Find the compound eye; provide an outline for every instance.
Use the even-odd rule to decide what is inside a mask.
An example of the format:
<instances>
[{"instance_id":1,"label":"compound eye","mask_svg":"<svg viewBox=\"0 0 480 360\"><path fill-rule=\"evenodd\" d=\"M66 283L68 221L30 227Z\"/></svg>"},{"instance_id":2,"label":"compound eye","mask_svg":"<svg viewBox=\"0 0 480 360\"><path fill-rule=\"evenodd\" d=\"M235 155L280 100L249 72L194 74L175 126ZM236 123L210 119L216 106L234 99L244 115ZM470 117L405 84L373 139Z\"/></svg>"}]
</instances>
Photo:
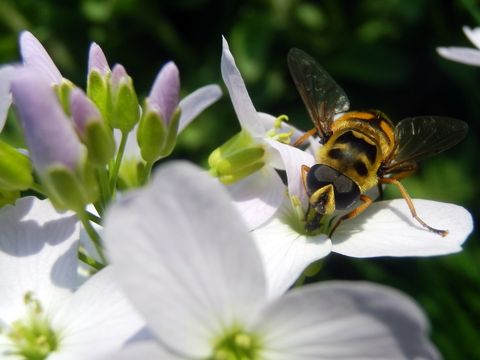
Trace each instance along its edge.
<instances>
[{"instance_id":1,"label":"compound eye","mask_svg":"<svg viewBox=\"0 0 480 360\"><path fill-rule=\"evenodd\" d=\"M360 190L357 184L351 179L337 170L323 164L316 164L310 168L306 178L307 192L309 196L319 189L327 185L332 184L334 188L335 202L335 206L337 210L342 210L347 209L353 205L360 197Z\"/></svg>"}]
</instances>

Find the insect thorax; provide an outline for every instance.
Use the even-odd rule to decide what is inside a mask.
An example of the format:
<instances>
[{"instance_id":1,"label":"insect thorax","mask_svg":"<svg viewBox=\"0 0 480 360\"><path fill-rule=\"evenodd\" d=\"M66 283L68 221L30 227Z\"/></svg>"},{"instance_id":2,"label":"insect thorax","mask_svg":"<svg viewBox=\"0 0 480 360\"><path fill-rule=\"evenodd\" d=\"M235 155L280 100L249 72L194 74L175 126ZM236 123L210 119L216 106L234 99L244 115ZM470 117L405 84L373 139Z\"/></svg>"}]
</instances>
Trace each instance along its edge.
<instances>
[{"instance_id":1,"label":"insect thorax","mask_svg":"<svg viewBox=\"0 0 480 360\"><path fill-rule=\"evenodd\" d=\"M320 149L317 154L317 159L318 163L327 165L352 179L359 187L362 193L369 189L377 184L377 172L383 160L388 157L394 148L394 135L392 123L381 112L371 111L366 112L350 112L346 113L338 119L332 123L332 135Z\"/></svg>"}]
</instances>

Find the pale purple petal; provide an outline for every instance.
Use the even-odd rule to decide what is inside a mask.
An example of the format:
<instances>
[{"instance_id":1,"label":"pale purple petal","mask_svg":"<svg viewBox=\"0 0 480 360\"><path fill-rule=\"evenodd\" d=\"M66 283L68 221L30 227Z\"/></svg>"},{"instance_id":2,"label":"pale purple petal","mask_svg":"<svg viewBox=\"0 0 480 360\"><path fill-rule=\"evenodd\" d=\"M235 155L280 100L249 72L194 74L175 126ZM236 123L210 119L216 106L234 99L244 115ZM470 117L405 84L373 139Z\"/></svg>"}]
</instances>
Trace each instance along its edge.
<instances>
[{"instance_id":1,"label":"pale purple petal","mask_svg":"<svg viewBox=\"0 0 480 360\"><path fill-rule=\"evenodd\" d=\"M235 63L233 56L230 51L226 39L222 37L223 45L221 64L221 71L223 79L227 88L235 111L242 128L247 130L251 135L256 136L263 137L265 133L265 130L262 123L258 118L255 108L250 98L244 82L240 73Z\"/></svg>"},{"instance_id":2,"label":"pale purple petal","mask_svg":"<svg viewBox=\"0 0 480 360\"><path fill-rule=\"evenodd\" d=\"M269 166L264 166L263 168L247 177L231 185L226 186L233 200L235 205L247 224L248 229L252 230L262 225L272 217L280 206L286 194L286 188L281 179L274 169Z\"/></svg>"},{"instance_id":3,"label":"pale purple petal","mask_svg":"<svg viewBox=\"0 0 480 360\"><path fill-rule=\"evenodd\" d=\"M480 27L477 27L473 29L467 26L465 26L462 28L465 34L472 43L473 44L479 49L480 49Z\"/></svg>"},{"instance_id":4,"label":"pale purple petal","mask_svg":"<svg viewBox=\"0 0 480 360\"><path fill-rule=\"evenodd\" d=\"M160 114L162 119L168 124L171 119L173 114L179 103L180 78L178 69L174 63L170 61L162 67L155 80L147 100L150 109Z\"/></svg>"},{"instance_id":5,"label":"pale purple petal","mask_svg":"<svg viewBox=\"0 0 480 360\"><path fill-rule=\"evenodd\" d=\"M268 143L279 152L283 160L287 176L289 196L293 196L300 201L305 212L308 205L308 198L302 176L302 165L309 167L313 166L315 163L314 157L309 153L289 145L284 144L273 140L267 140Z\"/></svg>"},{"instance_id":6,"label":"pale purple petal","mask_svg":"<svg viewBox=\"0 0 480 360\"><path fill-rule=\"evenodd\" d=\"M46 82L45 78L29 70L18 71L12 84L12 92L15 105L21 119L27 144L29 148L32 160L34 165L41 174L47 167L56 164L65 166L73 171L81 160L82 150L80 142L76 135L71 122L64 113L51 86Z\"/></svg>"},{"instance_id":7,"label":"pale purple petal","mask_svg":"<svg viewBox=\"0 0 480 360\"><path fill-rule=\"evenodd\" d=\"M252 232L263 261L267 280L268 293L270 298L277 297L283 294L299 277L308 265L326 256L330 253L332 245L330 240L326 235L322 234L312 236L308 236L299 233L297 229L292 228L296 215L291 206L289 199L286 199L275 216L266 224ZM297 223L298 227L303 225Z\"/></svg>"},{"instance_id":8,"label":"pale purple petal","mask_svg":"<svg viewBox=\"0 0 480 360\"><path fill-rule=\"evenodd\" d=\"M51 58L43 46L33 34L27 31L23 31L20 36L20 50L23 62L23 64L33 69L43 76L47 78L50 84L58 84L62 82L63 77Z\"/></svg>"},{"instance_id":9,"label":"pale purple petal","mask_svg":"<svg viewBox=\"0 0 480 360\"><path fill-rule=\"evenodd\" d=\"M14 77L15 67L10 65L0 66L0 132L2 131L6 121L7 116L11 103L11 93L10 95L11 82Z\"/></svg>"},{"instance_id":10,"label":"pale purple petal","mask_svg":"<svg viewBox=\"0 0 480 360\"><path fill-rule=\"evenodd\" d=\"M53 328L61 329L62 336L60 353L67 359L87 359L92 357L92 351L99 357L117 351L134 335L144 326L144 322L140 316L134 309L125 295L118 287L113 277L111 268L105 268L93 276L78 289L70 299L59 308L51 319Z\"/></svg>"},{"instance_id":11,"label":"pale purple petal","mask_svg":"<svg viewBox=\"0 0 480 360\"><path fill-rule=\"evenodd\" d=\"M334 233L332 237L333 247L332 251L353 257L402 256L430 256L454 253L462 250L461 246L473 229L473 224L471 214L462 207L456 205L420 199L413 199L413 203L420 218L433 227L450 231L446 237L430 232L413 219L406 203L402 198L391 201L382 201L374 203L364 212L358 216L343 222Z\"/></svg>"},{"instance_id":12,"label":"pale purple petal","mask_svg":"<svg viewBox=\"0 0 480 360\"><path fill-rule=\"evenodd\" d=\"M218 100L222 95L222 91L218 85L213 84L204 86L196 90L190 94L180 101L179 105L181 112L179 123L178 132L179 133L194 119L204 110Z\"/></svg>"},{"instance_id":13,"label":"pale purple petal","mask_svg":"<svg viewBox=\"0 0 480 360\"><path fill-rule=\"evenodd\" d=\"M100 46L94 42L90 46L89 52L88 65L88 73L93 72L91 71L96 70L100 72L100 74L105 75L111 71L109 66L105 55Z\"/></svg>"},{"instance_id":14,"label":"pale purple petal","mask_svg":"<svg viewBox=\"0 0 480 360\"><path fill-rule=\"evenodd\" d=\"M262 340L262 358L268 360L353 359L364 360L377 359L425 359L434 360L442 358L428 339L428 323L418 305L405 295L393 289L365 282L345 282L338 281L312 285L293 290L269 305L254 330L261 334L265 334Z\"/></svg>"},{"instance_id":15,"label":"pale purple petal","mask_svg":"<svg viewBox=\"0 0 480 360\"><path fill-rule=\"evenodd\" d=\"M125 80L128 76L128 75L124 67L120 64L116 64L113 68L110 80L111 80L111 82L112 90L116 90L120 85L122 81L126 81Z\"/></svg>"},{"instance_id":16,"label":"pale purple petal","mask_svg":"<svg viewBox=\"0 0 480 360\"><path fill-rule=\"evenodd\" d=\"M149 186L129 194L113 205L107 215L105 225L105 239L118 281L139 311L145 316L149 326L163 344L192 358L205 358L210 355L212 343L229 328L236 324L249 325L266 299L264 276L260 258L252 240L239 214L235 210L226 191L204 172L190 164L183 162L169 164L159 168Z\"/></svg>"},{"instance_id":17,"label":"pale purple petal","mask_svg":"<svg viewBox=\"0 0 480 360\"><path fill-rule=\"evenodd\" d=\"M101 116L99 111L95 105L80 88L76 88L71 91L70 98L70 104L72 116L74 122L78 131L83 135L85 131L85 128L89 121L101 121Z\"/></svg>"},{"instance_id":18,"label":"pale purple petal","mask_svg":"<svg viewBox=\"0 0 480 360\"><path fill-rule=\"evenodd\" d=\"M438 54L447 59L469 65L480 66L480 50L475 49L471 48L459 47L438 47L437 50Z\"/></svg>"},{"instance_id":19,"label":"pale purple petal","mask_svg":"<svg viewBox=\"0 0 480 360\"><path fill-rule=\"evenodd\" d=\"M77 268L77 249L79 238L79 224L72 212L58 213L48 200L40 200L31 196L18 199L14 205L7 205L0 209L0 273L2 274L0 282L0 319L9 323L17 319L24 309L23 297L28 291L32 291L34 296L41 301L42 305L49 314L54 312L64 298L68 298L76 286Z\"/></svg>"}]
</instances>

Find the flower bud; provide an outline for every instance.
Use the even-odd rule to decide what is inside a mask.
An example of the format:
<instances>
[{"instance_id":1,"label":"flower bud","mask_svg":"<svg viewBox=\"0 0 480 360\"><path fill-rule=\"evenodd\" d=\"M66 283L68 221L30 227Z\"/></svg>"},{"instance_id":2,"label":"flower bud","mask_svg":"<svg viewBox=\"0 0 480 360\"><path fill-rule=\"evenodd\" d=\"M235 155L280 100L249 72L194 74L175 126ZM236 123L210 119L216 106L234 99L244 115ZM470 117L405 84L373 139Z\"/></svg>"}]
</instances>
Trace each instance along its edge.
<instances>
[{"instance_id":1,"label":"flower bud","mask_svg":"<svg viewBox=\"0 0 480 360\"><path fill-rule=\"evenodd\" d=\"M132 79L127 73L122 65L116 64L113 69L110 80L110 87L111 113L107 120L113 128L121 129L122 133L127 133L131 131L138 121L140 116L140 111L137 96L135 92Z\"/></svg>"},{"instance_id":2,"label":"flower bud","mask_svg":"<svg viewBox=\"0 0 480 360\"><path fill-rule=\"evenodd\" d=\"M70 105L73 119L77 133L82 141L86 145L88 152L88 157L89 161L96 165L105 165L111 160L114 155L115 149L115 144L112 131L103 120L99 111L95 105L85 94L82 90L76 88L71 92L70 101Z\"/></svg>"},{"instance_id":3,"label":"flower bud","mask_svg":"<svg viewBox=\"0 0 480 360\"><path fill-rule=\"evenodd\" d=\"M179 100L179 96L180 82L178 69L173 62L168 62L160 71L155 80L150 93L145 102L143 115L140 121L137 137L143 159L148 162L153 162L170 154L175 146L180 115Z\"/></svg>"},{"instance_id":4,"label":"flower bud","mask_svg":"<svg viewBox=\"0 0 480 360\"><path fill-rule=\"evenodd\" d=\"M111 71L105 56L102 50L98 44L92 43L90 47L89 54L88 67L87 92L88 96L96 105L105 119L108 117L108 81Z\"/></svg>"},{"instance_id":5,"label":"flower bud","mask_svg":"<svg viewBox=\"0 0 480 360\"><path fill-rule=\"evenodd\" d=\"M40 177L50 198L57 208L78 210L82 208L96 196L96 188L89 179L90 175L85 171L85 150L76 135L71 122L64 113L52 88L45 78L28 69L24 69L16 74L11 87L14 102L19 114L33 165ZM63 180L70 177L68 184Z\"/></svg>"}]
</instances>

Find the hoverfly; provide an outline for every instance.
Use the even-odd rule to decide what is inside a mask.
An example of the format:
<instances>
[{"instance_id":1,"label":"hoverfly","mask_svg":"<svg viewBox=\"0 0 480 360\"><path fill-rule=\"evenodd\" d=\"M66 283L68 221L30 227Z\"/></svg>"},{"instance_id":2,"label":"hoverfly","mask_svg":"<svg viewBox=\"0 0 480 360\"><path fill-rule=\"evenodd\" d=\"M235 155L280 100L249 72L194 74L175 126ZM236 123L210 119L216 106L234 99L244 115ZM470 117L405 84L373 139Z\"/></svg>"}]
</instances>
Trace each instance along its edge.
<instances>
[{"instance_id":1,"label":"hoverfly","mask_svg":"<svg viewBox=\"0 0 480 360\"><path fill-rule=\"evenodd\" d=\"M349 101L344 91L314 59L303 51L293 48L288 55L288 65L296 86L315 126L292 145L297 146L304 142L307 138L316 134L323 145L315 155L317 164L310 168L305 165L301 169L304 186L309 197L309 207L306 214L305 230L309 233L318 229L323 215L331 215L336 210L351 210L338 219L330 232L330 236L342 221L355 217L366 209L374 200L364 193L377 185L381 191L381 184L392 184L396 186L405 200L414 219L428 230L443 236L448 235L448 230L435 229L424 222L417 214L412 200L400 180L417 170L417 161L441 152L460 142L466 135L468 127L465 122L448 117L432 116L409 117L401 120L396 126L379 110L349 111Z\"/></svg>"}]
</instances>

